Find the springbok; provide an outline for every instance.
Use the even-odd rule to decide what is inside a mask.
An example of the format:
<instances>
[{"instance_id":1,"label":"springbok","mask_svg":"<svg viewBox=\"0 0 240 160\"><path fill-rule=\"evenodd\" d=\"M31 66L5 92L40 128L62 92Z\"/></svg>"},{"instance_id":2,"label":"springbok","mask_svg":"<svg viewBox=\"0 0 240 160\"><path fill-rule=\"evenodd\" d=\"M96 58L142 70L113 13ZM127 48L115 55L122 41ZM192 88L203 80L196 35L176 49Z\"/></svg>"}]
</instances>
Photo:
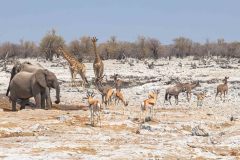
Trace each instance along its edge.
<instances>
[{"instance_id":1,"label":"springbok","mask_svg":"<svg viewBox=\"0 0 240 160\"><path fill-rule=\"evenodd\" d=\"M186 90L185 86L181 84L177 84L176 86L172 86L167 88L165 93L165 97L164 104L165 102L165 101L169 101L169 102L171 106L171 96L174 96L175 98L175 103L177 106L178 102L178 96L180 92L185 92Z\"/></svg>"},{"instance_id":2,"label":"springbok","mask_svg":"<svg viewBox=\"0 0 240 160\"><path fill-rule=\"evenodd\" d=\"M93 126L95 125L94 121L95 122L94 118L96 114L97 116L97 124L99 121L100 125L101 128L101 106L102 106L101 102L97 99L92 98L94 97L94 92L91 93L87 92L87 97L89 106L90 114L91 117L90 118L91 125Z\"/></svg>"},{"instance_id":3,"label":"springbok","mask_svg":"<svg viewBox=\"0 0 240 160\"><path fill-rule=\"evenodd\" d=\"M114 93L114 92L113 88L109 88L107 91L106 95L105 96L105 101L104 102L106 106L108 106L112 100Z\"/></svg>"},{"instance_id":4,"label":"springbok","mask_svg":"<svg viewBox=\"0 0 240 160\"><path fill-rule=\"evenodd\" d=\"M203 102L203 100L206 96L206 92L202 92L198 93L194 93L195 96L196 94L197 100L197 107L198 107L202 106Z\"/></svg>"},{"instance_id":5,"label":"springbok","mask_svg":"<svg viewBox=\"0 0 240 160\"><path fill-rule=\"evenodd\" d=\"M227 81L229 78L230 77L225 77L223 80L224 84L219 84L217 87L217 92L215 97L215 101L218 94L219 93L220 93L220 97L222 101L222 94L224 94L224 102L225 100L225 96L228 92L228 86Z\"/></svg>"},{"instance_id":6,"label":"springbok","mask_svg":"<svg viewBox=\"0 0 240 160\"><path fill-rule=\"evenodd\" d=\"M105 75L104 76L97 78L95 82L96 84L96 86L98 90L101 94L102 96L102 101L105 105L105 107L108 105L112 98L114 91L113 93L113 88L109 85L107 85L103 86L102 83L103 78Z\"/></svg>"},{"instance_id":7,"label":"springbok","mask_svg":"<svg viewBox=\"0 0 240 160\"><path fill-rule=\"evenodd\" d=\"M128 102L125 100L124 95L121 91L121 90L116 89L116 91L114 95L116 96L114 96L115 98L115 107L118 102L119 105L120 100L124 105L125 106L121 106L123 110L123 116L125 112L125 107L128 106Z\"/></svg>"},{"instance_id":8,"label":"springbok","mask_svg":"<svg viewBox=\"0 0 240 160\"><path fill-rule=\"evenodd\" d=\"M151 94L151 96L148 96L148 99L146 99L142 102L141 106L140 119L140 120L142 119L142 115L144 114L143 118L144 118L143 122L145 122L146 115L147 109L148 107L150 111L150 118L152 118L154 114L153 111L154 113L154 106L156 105L157 99L159 92L159 90L154 90Z\"/></svg>"},{"instance_id":9,"label":"springbok","mask_svg":"<svg viewBox=\"0 0 240 160\"><path fill-rule=\"evenodd\" d=\"M118 78L119 75L118 74L114 74L113 79L114 77L114 85L116 89L116 90L120 90L121 88L122 82L123 81Z\"/></svg>"}]
</instances>

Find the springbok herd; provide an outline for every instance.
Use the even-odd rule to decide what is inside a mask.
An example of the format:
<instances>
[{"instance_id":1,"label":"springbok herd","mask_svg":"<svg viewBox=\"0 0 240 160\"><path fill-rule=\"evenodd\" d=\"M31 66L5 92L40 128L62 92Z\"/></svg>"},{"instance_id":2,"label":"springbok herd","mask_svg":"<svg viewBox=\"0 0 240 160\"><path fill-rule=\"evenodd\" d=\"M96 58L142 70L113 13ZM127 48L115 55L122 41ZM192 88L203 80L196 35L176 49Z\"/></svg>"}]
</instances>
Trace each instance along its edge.
<instances>
[{"instance_id":1,"label":"springbok herd","mask_svg":"<svg viewBox=\"0 0 240 160\"><path fill-rule=\"evenodd\" d=\"M121 91L121 80L117 78L117 75L114 75L114 78L115 90L109 86L104 86L104 90L99 90L102 96L102 102L104 102L104 107L107 107L114 98L115 105L115 107L120 100L123 104L121 106L124 114L125 107L128 105L128 102L125 100L124 95ZM165 92L165 95L164 104L166 100L167 101L171 104L171 97L174 96L176 105L178 104L178 99L179 93L184 92L186 92L188 102L190 102L192 91L195 87L199 87L200 85L199 81L196 82L190 83L178 83L175 85L167 88ZM157 99L159 94L159 90L154 90L149 93L147 98L141 103L139 111L140 111L140 116L139 118L144 122L147 117L151 119L153 117L154 113L154 106L156 106ZM96 99L94 99L94 95L93 91L92 93L87 92L87 97L90 109L91 117L91 124L94 125L94 115L97 115L97 120L98 118L100 125L101 123L100 115L101 113L101 107L102 105L100 100ZM226 94L228 93L228 85L227 81L229 77L225 77L223 80L224 83L217 86L215 98L220 94L220 96L221 100L225 101ZM204 92L194 93L195 94L197 98L197 106L202 106L203 100L206 96L206 92L202 91ZM224 95L224 99L222 99L222 95Z\"/></svg>"},{"instance_id":2,"label":"springbok herd","mask_svg":"<svg viewBox=\"0 0 240 160\"><path fill-rule=\"evenodd\" d=\"M102 96L101 100L94 98L96 93L85 88L89 82L86 76L86 66L82 63L79 62L75 56L68 52L63 48L59 48L56 52L66 60L68 61L72 80L72 86L76 86L75 78L78 73L83 81L82 86L84 91L86 89L86 97L83 98L87 99L90 112L90 120L92 127L99 123L101 127L101 114L104 109L108 107L113 100L116 106L120 102L122 103L121 108L122 106L123 116L125 113L125 109L128 105L129 102L127 101L125 96L122 91L122 83L123 81L119 78L119 74L113 74L114 81L114 85L104 85L103 80L105 76L104 74L104 64L99 55L97 51L96 46L97 38L93 36L92 41L94 48L95 58L93 64L94 73L95 77L94 84L96 88ZM55 74L49 71L42 66L38 64L32 64L28 62L14 64L11 73L11 77L6 95L8 96L8 92L10 93L9 97L12 102L12 107L13 111L16 110L16 102L19 102L21 105L21 109L24 109L26 104L31 97L35 97L36 106L47 109L51 107L50 88L56 89L56 94L57 99L56 103L60 103L59 95L60 89L57 85L53 80ZM193 89L200 86L199 80L191 83L177 83L173 86L167 88L165 92L164 102L167 102L171 104L171 97L173 96L175 99L175 104L178 105L178 97L181 92L185 92L187 96L188 103L191 99ZM148 116L151 119L154 115L154 108L156 105L159 93L159 90L154 89L147 96L147 97L143 102L139 102L139 109L140 113L139 117L143 124ZM225 101L225 97L228 92L228 81L229 77L225 77L222 84L219 84L216 89L216 93L215 98L220 94L221 100ZM204 92L194 93L197 98L197 106L202 106L203 101L206 96L206 92L202 91ZM21 79L24 79L25 82L28 80L27 76L32 77L40 77L40 71L44 71L44 76L42 77L44 80L44 84L41 84L41 81L38 82L38 78L34 79L29 78L29 82L30 86L24 83L24 82L20 83ZM49 74L53 75L50 77L47 75ZM222 95L224 96L222 100ZM97 120L95 123L95 118ZM45 105L46 102L47 108ZM40 85L36 84L39 83Z\"/></svg>"}]
</instances>

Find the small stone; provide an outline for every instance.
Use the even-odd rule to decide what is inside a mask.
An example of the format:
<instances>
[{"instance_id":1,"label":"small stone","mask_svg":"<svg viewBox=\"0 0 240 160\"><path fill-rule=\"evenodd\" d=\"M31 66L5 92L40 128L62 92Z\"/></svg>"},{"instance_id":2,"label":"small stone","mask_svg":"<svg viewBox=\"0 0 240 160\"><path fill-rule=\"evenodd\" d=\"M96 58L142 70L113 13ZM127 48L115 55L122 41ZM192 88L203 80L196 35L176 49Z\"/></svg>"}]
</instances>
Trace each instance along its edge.
<instances>
[{"instance_id":1,"label":"small stone","mask_svg":"<svg viewBox=\"0 0 240 160\"><path fill-rule=\"evenodd\" d=\"M29 128L34 132L37 132L45 130L47 130L47 128L46 127L42 125L37 123L37 124L34 125Z\"/></svg>"},{"instance_id":2,"label":"small stone","mask_svg":"<svg viewBox=\"0 0 240 160\"><path fill-rule=\"evenodd\" d=\"M150 118L149 116L145 118L145 122L151 121L151 116Z\"/></svg>"},{"instance_id":3,"label":"small stone","mask_svg":"<svg viewBox=\"0 0 240 160\"><path fill-rule=\"evenodd\" d=\"M62 122L64 122L71 119L69 116L65 115L61 115L57 117L58 120Z\"/></svg>"},{"instance_id":4,"label":"small stone","mask_svg":"<svg viewBox=\"0 0 240 160\"><path fill-rule=\"evenodd\" d=\"M201 125L199 125L195 127L192 129L192 136L209 136L209 134L206 128Z\"/></svg>"},{"instance_id":5,"label":"small stone","mask_svg":"<svg viewBox=\"0 0 240 160\"><path fill-rule=\"evenodd\" d=\"M136 134L140 134L140 130L136 130Z\"/></svg>"},{"instance_id":6,"label":"small stone","mask_svg":"<svg viewBox=\"0 0 240 160\"><path fill-rule=\"evenodd\" d=\"M147 125L143 125L142 124L141 129L149 130L147 131L152 131L152 130L151 126Z\"/></svg>"}]
</instances>

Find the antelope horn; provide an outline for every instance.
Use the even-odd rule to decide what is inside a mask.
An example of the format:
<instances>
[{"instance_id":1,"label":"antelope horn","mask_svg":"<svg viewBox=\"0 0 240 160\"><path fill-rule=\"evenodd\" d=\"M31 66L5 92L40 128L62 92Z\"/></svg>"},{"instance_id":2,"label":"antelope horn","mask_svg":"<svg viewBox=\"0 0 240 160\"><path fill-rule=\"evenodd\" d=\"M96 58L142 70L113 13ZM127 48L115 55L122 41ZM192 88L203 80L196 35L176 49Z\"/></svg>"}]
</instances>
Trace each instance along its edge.
<instances>
[{"instance_id":1,"label":"antelope horn","mask_svg":"<svg viewBox=\"0 0 240 160\"><path fill-rule=\"evenodd\" d=\"M90 96L91 93L88 91L87 92L87 96Z\"/></svg>"}]
</instances>

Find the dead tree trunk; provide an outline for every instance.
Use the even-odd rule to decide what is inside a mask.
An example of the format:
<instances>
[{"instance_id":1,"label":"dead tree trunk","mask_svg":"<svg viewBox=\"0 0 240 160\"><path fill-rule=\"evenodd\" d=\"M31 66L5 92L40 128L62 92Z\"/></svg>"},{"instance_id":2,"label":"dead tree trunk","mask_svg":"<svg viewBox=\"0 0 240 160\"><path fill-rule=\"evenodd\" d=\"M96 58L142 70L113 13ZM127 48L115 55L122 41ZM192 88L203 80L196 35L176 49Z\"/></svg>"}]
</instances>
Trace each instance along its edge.
<instances>
[{"instance_id":1,"label":"dead tree trunk","mask_svg":"<svg viewBox=\"0 0 240 160\"><path fill-rule=\"evenodd\" d=\"M8 56L9 52L7 52L3 62L3 66L2 71L7 71L7 66Z\"/></svg>"}]
</instances>

